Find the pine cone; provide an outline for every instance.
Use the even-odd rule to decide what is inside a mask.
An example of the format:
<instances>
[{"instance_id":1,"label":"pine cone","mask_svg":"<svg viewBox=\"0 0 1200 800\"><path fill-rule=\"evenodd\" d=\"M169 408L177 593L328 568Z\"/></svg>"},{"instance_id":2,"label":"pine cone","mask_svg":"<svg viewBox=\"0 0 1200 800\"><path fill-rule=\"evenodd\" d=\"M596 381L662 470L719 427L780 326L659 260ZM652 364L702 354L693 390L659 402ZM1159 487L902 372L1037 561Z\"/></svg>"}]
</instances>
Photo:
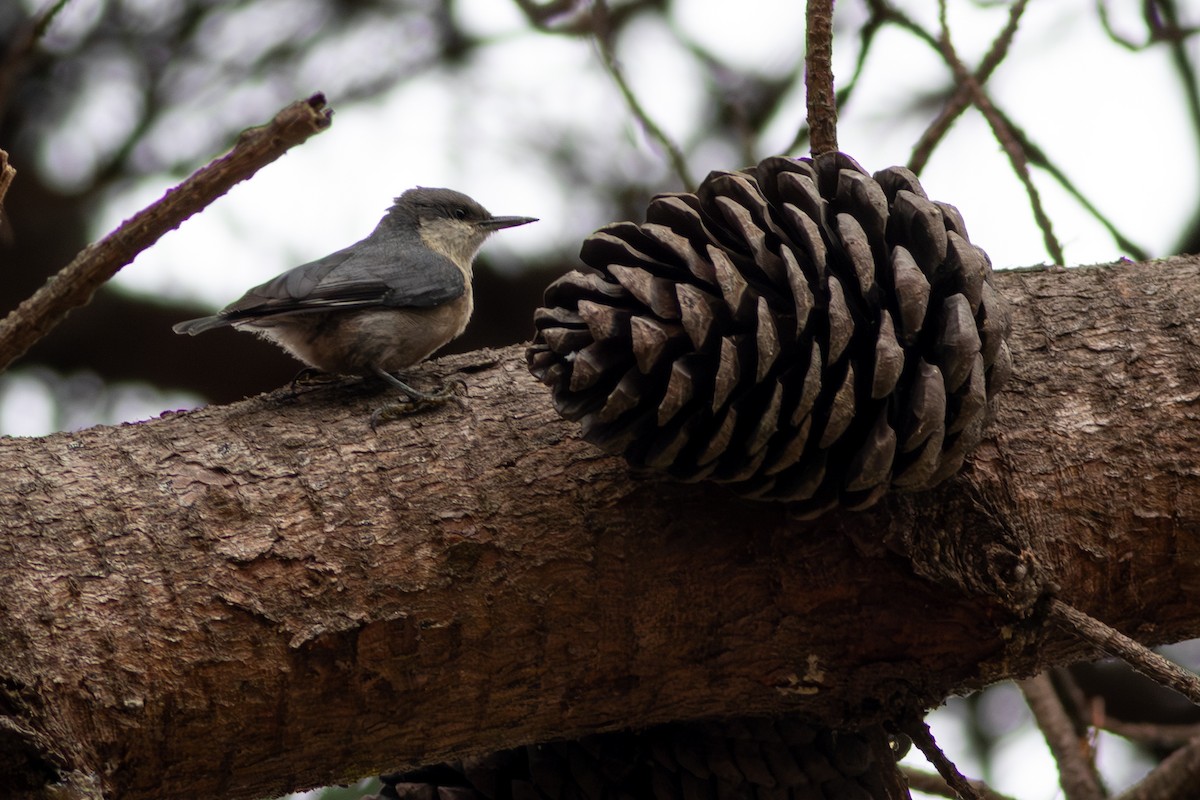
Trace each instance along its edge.
<instances>
[{"instance_id":1,"label":"pine cone","mask_svg":"<svg viewBox=\"0 0 1200 800\"><path fill-rule=\"evenodd\" d=\"M682 800L715 800L750 797L790 800L891 800L908 796L894 762L900 755L881 728L833 732L787 717L774 720L750 718L717 723L674 723L639 732L621 732L507 750L474 759L383 776L384 788L374 800Z\"/></svg>"},{"instance_id":2,"label":"pine cone","mask_svg":"<svg viewBox=\"0 0 1200 800\"><path fill-rule=\"evenodd\" d=\"M796 514L814 516L838 504L865 509L890 487L920 491L953 475L982 435L991 401L1011 372L1007 305L991 285L991 261L970 240L956 208L929 200L912 171L896 166L869 176L852 158L837 152L813 160L773 157L739 173L711 172L695 194L662 194L651 200L644 225L624 222L606 226L584 241L580 258L596 271L569 273L549 286L535 320L537 335L526 355L531 372L551 388L559 414L582 422L585 439L626 457L633 466L663 469L680 480L718 480L745 496L794 502Z\"/></svg>"}]
</instances>

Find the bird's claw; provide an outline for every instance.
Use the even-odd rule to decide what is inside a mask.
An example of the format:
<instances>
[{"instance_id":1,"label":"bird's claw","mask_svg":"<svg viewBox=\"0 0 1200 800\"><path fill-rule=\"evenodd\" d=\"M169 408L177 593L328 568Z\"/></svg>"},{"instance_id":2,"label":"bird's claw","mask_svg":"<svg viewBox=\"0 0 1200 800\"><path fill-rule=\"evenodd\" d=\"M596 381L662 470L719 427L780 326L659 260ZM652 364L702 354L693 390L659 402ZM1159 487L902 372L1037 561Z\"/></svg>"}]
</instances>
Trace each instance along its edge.
<instances>
[{"instance_id":1,"label":"bird's claw","mask_svg":"<svg viewBox=\"0 0 1200 800\"><path fill-rule=\"evenodd\" d=\"M311 384L315 384L319 385L326 384L340 380L339 376L331 375L315 368L311 367L305 367L296 373L291 382L289 388L289 395L291 399L295 399L299 393L299 389L303 386Z\"/></svg>"},{"instance_id":2,"label":"bird's claw","mask_svg":"<svg viewBox=\"0 0 1200 800\"><path fill-rule=\"evenodd\" d=\"M370 415L370 428L374 431L380 423L439 407L452 400L456 401L461 407L466 408L465 398L469 395L467 385L463 379L456 377L451 379L436 390L428 393L410 389L405 391L407 397L403 400L379 407Z\"/></svg>"},{"instance_id":3,"label":"bird's claw","mask_svg":"<svg viewBox=\"0 0 1200 800\"><path fill-rule=\"evenodd\" d=\"M451 396L447 399L454 399L461 406L465 408L467 403L465 401L469 394L468 386L465 380L460 377L452 378L438 390L441 392L449 392Z\"/></svg>"}]
</instances>

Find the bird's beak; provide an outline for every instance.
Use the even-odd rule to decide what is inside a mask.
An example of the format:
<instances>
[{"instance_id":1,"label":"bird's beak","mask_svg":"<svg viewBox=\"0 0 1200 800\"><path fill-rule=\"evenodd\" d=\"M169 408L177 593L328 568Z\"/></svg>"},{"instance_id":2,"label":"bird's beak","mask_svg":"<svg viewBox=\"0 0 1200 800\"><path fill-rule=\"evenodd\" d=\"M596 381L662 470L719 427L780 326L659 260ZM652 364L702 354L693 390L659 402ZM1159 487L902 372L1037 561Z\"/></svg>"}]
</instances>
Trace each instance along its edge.
<instances>
[{"instance_id":1,"label":"bird's beak","mask_svg":"<svg viewBox=\"0 0 1200 800\"><path fill-rule=\"evenodd\" d=\"M495 216L478 223L479 227L485 230L492 231L518 226L538 221L537 218L526 217L522 216Z\"/></svg>"}]
</instances>

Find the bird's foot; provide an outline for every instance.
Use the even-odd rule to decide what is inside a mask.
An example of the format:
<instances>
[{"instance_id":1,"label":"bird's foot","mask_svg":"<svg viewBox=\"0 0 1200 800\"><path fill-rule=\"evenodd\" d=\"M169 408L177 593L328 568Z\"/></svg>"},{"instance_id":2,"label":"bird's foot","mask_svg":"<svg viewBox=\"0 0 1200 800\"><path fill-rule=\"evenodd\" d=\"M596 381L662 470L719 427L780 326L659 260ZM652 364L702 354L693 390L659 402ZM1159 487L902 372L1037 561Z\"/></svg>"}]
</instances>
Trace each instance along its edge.
<instances>
[{"instance_id":1,"label":"bird's foot","mask_svg":"<svg viewBox=\"0 0 1200 800\"><path fill-rule=\"evenodd\" d=\"M313 367L305 367L296 373L291 382L289 388L290 397L294 399L298 395L300 387L311 384L327 384L341 380L340 376L327 373Z\"/></svg>"},{"instance_id":2,"label":"bird's foot","mask_svg":"<svg viewBox=\"0 0 1200 800\"><path fill-rule=\"evenodd\" d=\"M450 400L454 400L464 407L467 394L467 384L460 378L453 378L445 384L432 392L422 392L413 388L389 374L389 382L397 386L406 396L405 400L384 405L376 409L370 417L370 425L373 431L381 423L442 406Z\"/></svg>"}]
</instances>

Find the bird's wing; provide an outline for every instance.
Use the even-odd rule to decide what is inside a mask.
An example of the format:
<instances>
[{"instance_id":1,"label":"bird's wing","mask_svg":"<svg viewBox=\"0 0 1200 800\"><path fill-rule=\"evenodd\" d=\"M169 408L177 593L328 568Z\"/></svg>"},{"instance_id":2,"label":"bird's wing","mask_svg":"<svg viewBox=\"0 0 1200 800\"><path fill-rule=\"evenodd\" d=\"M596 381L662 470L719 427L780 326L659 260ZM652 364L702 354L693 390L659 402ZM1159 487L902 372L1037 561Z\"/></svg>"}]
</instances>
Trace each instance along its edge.
<instances>
[{"instance_id":1,"label":"bird's wing","mask_svg":"<svg viewBox=\"0 0 1200 800\"><path fill-rule=\"evenodd\" d=\"M313 262L299 266L251 290L221 312L220 316L229 322L286 314L374 307L396 308L437 306L461 296L465 290L465 276L450 260L421 246L405 246L406 242L370 238Z\"/></svg>"}]
</instances>

